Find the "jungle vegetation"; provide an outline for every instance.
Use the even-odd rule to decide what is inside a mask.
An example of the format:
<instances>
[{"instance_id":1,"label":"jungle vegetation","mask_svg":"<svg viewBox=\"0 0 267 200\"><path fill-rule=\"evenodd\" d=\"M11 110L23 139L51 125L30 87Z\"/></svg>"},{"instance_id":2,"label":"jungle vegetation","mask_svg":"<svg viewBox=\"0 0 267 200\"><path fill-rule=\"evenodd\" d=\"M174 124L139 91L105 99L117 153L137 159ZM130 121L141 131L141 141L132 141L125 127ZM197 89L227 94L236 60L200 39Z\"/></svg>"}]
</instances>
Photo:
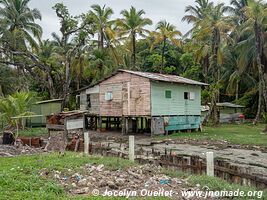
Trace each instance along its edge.
<instances>
[{"instance_id":1,"label":"jungle vegetation","mask_svg":"<svg viewBox=\"0 0 267 200\"><path fill-rule=\"evenodd\" d=\"M195 4L186 6L184 16L181 20L191 24L192 28L189 32L183 35L176 26L166 21L154 22L146 16L145 10L139 10L133 7L126 8L122 10L118 19L113 17L114 13L113 9L105 5L92 5L87 12L74 17L63 3L57 3L53 8L60 23L60 34L52 33L52 39L42 40L42 28L38 23L42 16L37 9L29 7L29 0L0 0L0 97L5 98L16 92L33 92L38 94L41 99L64 98L64 107L74 108L75 91L83 87L94 83L120 68L150 72L173 74L208 83L210 86L205 88L202 94L202 104L210 103L210 116L214 124L218 124L218 119L216 102L228 101L244 105L246 117L253 119L255 124L260 120L266 118L267 104L267 5L265 1L259 0L231 0L228 5L221 3L217 4L209 0L195 0Z\"/></svg>"}]
</instances>

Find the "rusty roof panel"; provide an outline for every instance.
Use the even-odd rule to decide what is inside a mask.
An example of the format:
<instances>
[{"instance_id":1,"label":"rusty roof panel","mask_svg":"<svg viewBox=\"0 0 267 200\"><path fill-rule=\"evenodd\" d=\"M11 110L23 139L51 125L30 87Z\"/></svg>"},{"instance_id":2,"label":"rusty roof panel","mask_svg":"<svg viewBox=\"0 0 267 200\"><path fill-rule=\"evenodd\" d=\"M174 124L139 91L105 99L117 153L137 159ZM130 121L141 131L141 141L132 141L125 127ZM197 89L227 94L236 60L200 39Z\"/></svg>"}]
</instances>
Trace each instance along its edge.
<instances>
[{"instance_id":1,"label":"rusty roof panel","mask_svg":"<svg viewBox=\"0 0 267 200\"><path fill-rule=\"evenodd\" d=\"M140 76L153 80L158 81L171 82L176 83L187 84L196 85L207 86L208 84L197 81L196 81L189 79L174 75L161 74L157 73L145 72L136 71L124 70L120 70L118 71L129 73Z\"/></svg>"}]
</instances>

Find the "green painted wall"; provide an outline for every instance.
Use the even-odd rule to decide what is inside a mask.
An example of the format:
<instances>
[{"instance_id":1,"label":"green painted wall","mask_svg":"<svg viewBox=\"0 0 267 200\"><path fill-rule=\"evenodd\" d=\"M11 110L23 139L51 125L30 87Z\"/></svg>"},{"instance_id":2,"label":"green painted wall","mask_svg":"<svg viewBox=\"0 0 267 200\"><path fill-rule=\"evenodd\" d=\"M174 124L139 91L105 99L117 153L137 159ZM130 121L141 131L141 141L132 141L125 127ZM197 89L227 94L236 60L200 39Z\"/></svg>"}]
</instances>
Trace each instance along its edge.
<instances>
[{"instance_id":1,"label":"green painted wall","mask_svg":"<svg viewBox=\"0 0 267 200\"><path fill-rule=\"evenodd\" d=\"M201 87L199 86L180 84L176 84L160 82L151 82L152 116L156 116L183 115L201 115ZM193 100L185 100L184 97L184 92L194 92L195 94L195 99ZM166 98L165 96L165 92L167 91L170 90L172 94L171 93L171 98Z\"/></svg>"},{"instance_id":2,"label":"green painted wall","mask_svg":"<svg viewBox=\"0 0 267 200\"><path fill-rule=\"evenodd\" d=\"M31 110L36 115L43 115L43 117L37 117L31 118L27 120L27 126L45 126L46 124L46 116L51 114L52 113L59 113L61 110L61 102L49 102L47 103L37 104L32 107Z\"/></svg>"}]
</instances>

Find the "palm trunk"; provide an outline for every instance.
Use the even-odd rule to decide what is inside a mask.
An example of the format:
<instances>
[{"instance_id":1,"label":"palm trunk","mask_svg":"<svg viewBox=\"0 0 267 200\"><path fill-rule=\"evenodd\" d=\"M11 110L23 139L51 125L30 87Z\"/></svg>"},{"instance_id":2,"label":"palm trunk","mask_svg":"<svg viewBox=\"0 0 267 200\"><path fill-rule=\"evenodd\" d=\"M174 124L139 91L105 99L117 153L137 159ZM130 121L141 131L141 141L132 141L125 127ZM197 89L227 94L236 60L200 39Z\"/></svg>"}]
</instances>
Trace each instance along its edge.
<instances>
[{"instance_id":1,"label":"palm trunk","mask_svg":"<svg viewBox=\"0 0 267 200\"><path fill-rule=\"evenodd\" d=\"M261 114L262 110L262 97L264 98L265 108L266 111L267 109L267 101L266 88L266 84L264 78L264 74L261 61L262 53L263 41L262 34L262 30L260 26L259 26L257 22L255 22L254 26L255 38L256 56L256 61L258 70L259 82L258 90L259 95L258 108L256 116L254 120L253 124L256 124L260 119Z\"/></svg>"},{"instance_id":2,"label":"palm trunk","mask_svg":"<svg viewBox=\"0 0 267 200\"><path fill-rule=\"evenodd\" d=\"M131 67L135 68L136 66L136 36L134 31L132 34L132 64L133 66Z\"/></svg>"},{"instance_id":3,"label":"palm trunk","mask_svg":"<svg viewBox=\"0 0 267 200\"><path fill-rule=\"evenodd\" d=\"M237 81L236 87L236 91L235 100L236 102L239 98L239 81Z\"/></svg>"},{"instance_id":4,"label":"palm trunk","mask_svg":"<svg viewBox=\"0 0 267 200\"><path fill-rule=\"evenodd\" d=\"M100 46L102 50L104 47L104 34L102 30L101 29L100 38Z\"/></svg>"},{"instance_id":5,"label":"palm trunk","mask_svg":"<svg viewBox=\"0 0 267 200\"><path fill-rule=\"evenodd\" d=\"M162 53L161 62L161 66L160 73L162 73L164 68L164 57L165 51L166 41L166 37L164 36L163 44Z\"/></svg>"},{"instance_id":6,"label":"palm trunk","mask_svg":"<svg viewBox=\"0 0 267 200\"><path fill-rule=\"evenodd\" d=\"M217 61L218 55L218 51L220 40L220 34L218 29L214 29L213 31L212 46L212 62L213 78L214 83L216 84L218 83L220 74L218 64L218 59ZM213 122L215 125L219 124L219 120L217 102L218 104L219 98L219 89L214 88L215 92L214 90L212 100L214 102L210 102L215 105L212 106L213 108L212 112L211 110L213 121Z\"/></svg>"},{"instance_id":7,"label":"palm trunk","mask_svg":"<svg viewBox=\"0 0 267 200\"><path fill-rule=\"evenodd\" d=\"M65 80L63 90L63 101L62 108L64 108L68 106L69 100L69 88L71 80L70 77L70 59L67 59L67 61L65 67Z\"/></svg>"}]
</instances>

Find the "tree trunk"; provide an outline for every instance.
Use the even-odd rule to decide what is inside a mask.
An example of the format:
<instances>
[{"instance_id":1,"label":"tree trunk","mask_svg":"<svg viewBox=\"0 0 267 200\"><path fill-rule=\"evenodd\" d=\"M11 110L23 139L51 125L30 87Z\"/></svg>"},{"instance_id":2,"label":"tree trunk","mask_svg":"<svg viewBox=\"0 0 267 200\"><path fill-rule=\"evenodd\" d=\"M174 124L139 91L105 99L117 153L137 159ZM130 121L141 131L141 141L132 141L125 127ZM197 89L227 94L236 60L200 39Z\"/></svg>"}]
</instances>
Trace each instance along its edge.
<instances>
[{"instance_id":1,"label":"tree trunk","mask_svg":"<svg viewBox=\"0 0 267 200\"><path fill-rule=\"evenodd\" d=\"M236 87L236 91L235 100L236 102L239 98L239 81L237 81Z\"/></svg>"},{"instance_id":2,"label":"tree trunk","mask_svg":"<svg viewBox=\"0 0 267 200\"><path fill-rule=\"evenodd\" d=\"M67 59L65 67L65 80L63 90L63 101L62 108L64 108L68 106L69 100L69 88L71 80L70 75L70 61L71 63L70 59Z\"/></svg>"},{"instance_id":3,"label":"tree trunk","mask_svg":"<svg viewBox=\"0 0 267 200\"><path fill-rule=\"evenodd\" d=\"M166 42L166 38L164 35L163 44L162 52L161 61L161 66L160 73L163 73L164 65L164 58L165 50Z\"/></svg>"},{"instance_id":4,"label":"tree trunk","mask_svg":"<svg viewBox=\"0 0 267 200\"><path fill-rule=\"evenodd\" d=\"M136 36L134 31L132 34L132 64L133 66L131 67L135 68L136 66Z\"/></svg>"},{"instance_id":5,"label":"tree trunk","mask_svg":"<svg viewBox=\"0 0 267 200\"><path fill-rule=\"evenodd\" d=\"M266 84L264 78L264 74L261 61L262 53L263 42L262 33L262 29L260 25L256 22L255 21L254 28L255 38L256 56L256 61L258 70L259 82L258 90L259 95L258 108L256 116L254 120L253 124L256 124L260 119L261 114L262 110L262 97L264 98L265 110L267 110L267 101L266 88Z\"/></svg>"},{"instance_id":6,"label":"tree trunk","mask_svg":"<svg viewBox=\"0 0 267 200\"><path fill-rule=\"evenodd\" d=\"M212 74L213 78L213 82L217 85L217 84L219 80L220 73L218 63L218 52L220 40L220 34L218 29L214 29L213 31L212 44L212 64L211 62L213 72ZM213 95L212 102L210 103L215 104L212 106L213 108L212 112L211 110L213 122L215 125L219 124L219 121L217 104L219 100L219 89L215 89L217 88L217 86L213 89L215 90L212 95Z\"/></svg>"},{"instance_id":7,"label":"tree trunk","mask_svg":"<svg viewBox=\"0 0 267 200\"><path fill-rule=\"evenodd\" d=\"M100 37L100 46L102 50L104 47L104 34L103 30L101 30Z\"/></svg>"}]
</instances>

